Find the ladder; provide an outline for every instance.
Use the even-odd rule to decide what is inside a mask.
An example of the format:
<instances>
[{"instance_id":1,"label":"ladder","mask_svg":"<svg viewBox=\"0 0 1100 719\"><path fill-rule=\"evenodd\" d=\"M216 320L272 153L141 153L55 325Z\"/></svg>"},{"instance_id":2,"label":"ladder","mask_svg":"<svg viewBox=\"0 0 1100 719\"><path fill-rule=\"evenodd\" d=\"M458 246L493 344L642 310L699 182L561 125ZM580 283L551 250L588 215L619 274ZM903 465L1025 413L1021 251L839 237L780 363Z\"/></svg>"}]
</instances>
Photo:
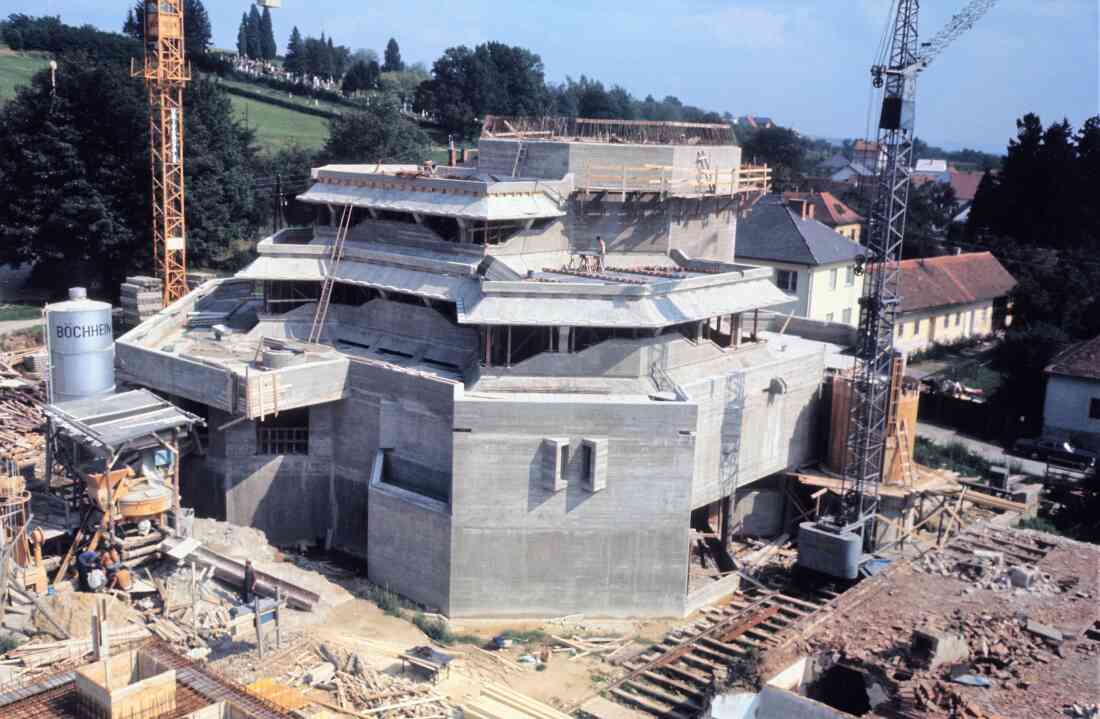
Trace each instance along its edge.
<instances>
[{"instance_id":1,"label":"ladder","mask_svg":"<svg viewBox=\"0 0 1100 719\"><path fill-rule=\"evenodd\" d=\"M699 193L704 193L704 188L708 191L715 189L712 185L711 181L712 171L708 153L704 150L698 150L696 159L697 175L697 186L696 188ZM714 179L716 184L717 179L715 175Z\"/></svg>"},{"instance_id":2,"label":"ladder","mask_svg":"<svg viewBox=\"0 0 1100 719\"><path fill-rule=\"evenodd\" d=\"M337 233L329 258L329 266L324 278L320 295L309 337L309 344L315 344L320 340L324 327L335 281L335 274L344 253L344 244L350 227L352 212L351 204L345 206L339 222Z\"/></svg>"},{"instance_id":3,"label":"ladder","mask_svg":"<svg viewBox=\"0 0 1100 719\"><path fill-rule=\"evenodd\" d=\"M895 452L901 463L902 474L903 482L905 482L911 487L915 486L917 477L909 450L910 445L908 431L905 420L902 420L897 423L897 432Z\"/></svg>"},{"instance_id":4,"label":"ladder","mask_svg":"<svg viewBox=\"0 0 1100 719\"><path fill-rule=\"evenodd\" d=\"M519 138L517 150L514 160L511 176L516 178L521 162L526 158L527 152L527 148L522 138Z\"/></svg>"}]
</instances>

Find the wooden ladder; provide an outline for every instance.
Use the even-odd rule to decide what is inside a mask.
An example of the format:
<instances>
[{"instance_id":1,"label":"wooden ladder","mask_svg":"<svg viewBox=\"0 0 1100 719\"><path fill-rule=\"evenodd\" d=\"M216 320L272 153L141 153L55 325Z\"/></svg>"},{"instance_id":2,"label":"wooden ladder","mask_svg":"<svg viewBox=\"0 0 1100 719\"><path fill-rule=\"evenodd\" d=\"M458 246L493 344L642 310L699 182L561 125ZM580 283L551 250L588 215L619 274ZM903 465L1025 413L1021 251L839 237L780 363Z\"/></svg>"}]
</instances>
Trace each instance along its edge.
<instances>
[{"instance_id":1,"label":"wooden ladder","mask_svg":"<svg viewBox=\"0 0 1100 719\"><path fill-rule=\"evenodd\" d=\"M324 278L320 295L309 337L309 344L315 344L320 340L324 327L335 281L335 274L344 253L344 245L350 226L352 211L352 205L345 205L338 227L337 233L329 259L329 266Z\"/></svg>"},{"instance_id":2,"label":"wooden ladder","mask_svg":"<svg viewBox=\"0 0 1100 719\"><path fill-rule=\"evenodd\" d=\"M514 160L511 176L516 177L521 163L526 156L527 152L527 148L522 138L519 138L517 150Z\"/></svg>"},{"instance_id":3,"label":"wooden ladder","mask_svg":"<svg viewBox=\"0 0 1100 719\"><path fill-rule=\"evenodd\" d=\"M905 420L897 421L897 441L895 451L901 463L902 476L907 482L910 487L915 486L917 477L913 463L909 451L910 444L908 431Z\"/></svg>"}]
</instances>

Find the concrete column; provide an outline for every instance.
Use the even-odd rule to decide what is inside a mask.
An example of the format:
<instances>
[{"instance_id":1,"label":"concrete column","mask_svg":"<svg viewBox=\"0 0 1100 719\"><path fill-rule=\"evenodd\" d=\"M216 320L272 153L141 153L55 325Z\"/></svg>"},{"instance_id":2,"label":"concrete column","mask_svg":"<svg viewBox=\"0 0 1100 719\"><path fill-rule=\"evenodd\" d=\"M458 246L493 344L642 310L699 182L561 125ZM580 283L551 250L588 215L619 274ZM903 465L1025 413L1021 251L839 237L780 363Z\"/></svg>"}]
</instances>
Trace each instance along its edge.
<instances>
[{"instance_id":1,"label":"concrete column","mask_svg":"<svg viewBox=\"0 0 1100 719\"><path fill-rule=\"evenodd\" d=\"M721 528L720 532L722 545L723 549L728 551L729 543L732 535L733 527L733 505L732 496L726 496L721 501Z\"/></svg>"},{"instance_id":2,"label":"concrete column","mask_svg":"<svg viewBox=\"0 0 1100 719\"><path fill-rule=\"evenodd\" d=\"M569 347L570 327L558 327L558 337L557 352L563 352L568 353Z\"/></svg>"}]
</instances>

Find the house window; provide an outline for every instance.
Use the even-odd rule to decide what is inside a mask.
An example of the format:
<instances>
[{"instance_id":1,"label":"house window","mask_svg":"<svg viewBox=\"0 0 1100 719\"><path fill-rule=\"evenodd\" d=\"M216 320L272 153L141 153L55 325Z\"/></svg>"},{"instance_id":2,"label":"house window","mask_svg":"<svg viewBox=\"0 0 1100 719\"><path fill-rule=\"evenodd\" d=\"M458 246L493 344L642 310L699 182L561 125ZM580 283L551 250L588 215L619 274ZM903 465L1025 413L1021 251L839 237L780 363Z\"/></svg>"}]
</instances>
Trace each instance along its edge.
<instances>
[{"instance_id":1,"label":"house window","mask_svg":"<svg viewBox=\"0 0 1100 719\"><path fill-rule=\"evenodd\" d=\"M831 290L836 290L838 286L838 279L839 271L836 267L830 270L830 274L829 281Z\"/></svg>"},{"instance_id":2,"label":"house window","mask_svg":"<svg viewBox=\"0 0 1100 719\"><path fill-rule=\"evenodd\" d=\"M961 313L956 311L955 316L955 326L959 326L961 323Z\"/></svg>"},{"instance_id":3,"label":"house window","mask_svg":"<svg viewBox=\"0 0 1100 719\"><path fill-rule=\"evenodd\" d=\"M301 408L281 412L277 415L256 423L256 455L309 455L309 408Z\"/></svg>"},{"instance_id":4,"label":"house window","mask_svg":"<svg viewBox=\"0 0 1100 719\"><path fill-rule=\"evenodd\" d=\"M851 308L843 309L842 316L842 320L844 324L848 325L852 325L852 312Z\"/></svg>"},{"instance_id":5,"label":"house window","mask_svg":"<svg viewBox=\"0 0 1100 719\"><path fill-rule=\"evenodd\" d=\"M777 270L776 275L776 284L781 289L790 292L797 292L797 283L798 273L794 271L781 270Z\"/></svg>"},{"instance_id":6,"label":"house window","mask_svg":"<svg viewBox=\"0 0 1100 719\"><path fill-rule=\"evenodd\" d=\"M917 320L912 323L912 336L918 336L920 329L920 324L921 320Z\"/></svg>"},{"instance_id":7,"label":"house window","mask_svg":"<svg viewBox=\"0 0 1100 719\"><path fill-rule=\"evenodd\" d=\"M1100 397L1096 398L1091 398L1089 406L1089 419L1100 419Z\"/></svg>"},{"instance_id":8,"label":"house window","mask_svg":"<svg viewBox=\"0 0 1100 719\"><path fill-rule=\"evenodd\" d=\"M947 328L949 324L949 320L948 316L945 315L943 318L943 328Z\"/></svg>"},{"instance_id":9,"label":"house window","mask_svg":"<svg viewBox=\"0 0 1100 719\"><path fill-rule=\"evenodd\" d=\"M830 312L825 314L825 320L830 323L834 321L834 312Z\"/></svg>"},{"instance_id":10,"label":"house window","mask_svg":"<svg viewBox=\"0 0 1100 719\"><path fill-rule=\"evenodd\" d=\"M896 331L896 335L899 339L900 338L904 335L903 334L904 323L899 323L897 326Z\"/></svg>"},{"instance_id":11,"label":"house window","mask_svg":"<svg viewBox=\"0 0 1100 719\"><path fill-rule=\"evenodd\" d=\"M849 266L846 268L845 285L848 287L852 287L855 283L855 270L854 266Z\"/></svg>"}]
</instances>

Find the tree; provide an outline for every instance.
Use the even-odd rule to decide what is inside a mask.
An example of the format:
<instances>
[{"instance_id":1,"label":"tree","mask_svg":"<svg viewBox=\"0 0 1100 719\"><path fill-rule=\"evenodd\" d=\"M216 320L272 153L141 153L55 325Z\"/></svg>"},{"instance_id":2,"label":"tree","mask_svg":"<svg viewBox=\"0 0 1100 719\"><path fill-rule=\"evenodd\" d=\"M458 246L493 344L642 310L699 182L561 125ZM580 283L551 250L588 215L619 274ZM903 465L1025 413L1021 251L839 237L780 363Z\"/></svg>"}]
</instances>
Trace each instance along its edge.
<instances>
[{"instance_id":1,"label":"tree","mask_svg":"<svg viewBox=\"0 0 1100 719\"><path fill-rule=\"evenodd\" d=\"M301 34L295 25L292 30L288 43L283 64L285 70L295 74L301 74L304 70L304 45Z\"/></svg>"},{"instance_id":2,"label":"tree","mask_svg":"<svg viewBox=\"0 0 1100 719\"><path fill-rule=\"evenodd\" d=\"M384 62L381 68L381 72L400 72L405 69L405 65L402 60L400 50L396 39L391 37L388 42L384 52Z\"/></svg>"},{"instance_id":3,"label":"tree","mask_svg":"<svg viewBox=\"0 0 1100 719\"><path fill-rule=\"evenodd\" d=\"M255 5L251 5L247 20L247 39L248 57L252 59L263 59L262 29L261 26L262 23L260 15Z\"/></svg>"},{"instance_id":4,"label":"tree","mask_svg":"<svg viewBox=\"0 0 1100 719\"><path fill-rule=\"evenodd\" d=\"M773 185L777 191L794 190L802 177L801 171L805 150L797 134L788 128L772 127L757 130L742 141L743 161L747 164L768 164L772 169Z\"/></svg>"},{"instance_id":5,"label":"tree","mask_svg":"<svg viewBox=\"0 0 1100 719\"><path fill-rule=\"evenodd\" d=\"M268 61L276 59L277 54L277 47L274 35L272 18L269 7L265 6L260 21L260 54L263 59Z\"/></svg>"},{"instance_id":6,"label":"tree","mask_svg":"<svg viewBox=\"0 0 1100 719\"><path fill-rule=\"evenodd\" d=\"M381 61L378 54L374 49L366 48L361 48L354 51L350 58L351 62L356 62L360 61L368 63L372 61L381 64Z\"/></svg>"},{"instance_id":7,"label":"tree","mask_svg":"<svg viewBox=\"0 0 1100 719\"><path fill-rule=\"evenodd\" d=\"M243 12L237 35L237 52L240 57L248 57L249 49L249 31L248 14Z\"/></svg>"},{"instance_id":8,"label":"tree","mask_svg":"<svg viewBox=\"0 0 1100 719\"><path fill-rule=\"evenodd\" d=\"M431 146L431 139L422 129L402 116L396 102L381 101L363 110L338 114L330 120L329 138L321 152L321 160L325 163L419 163L427 157Z\"/></svg>"},{"instance_id":9,"label":"tree","mask_svg":"<svg viewBox=\"0 0 1100 719\"><path fill-rule=\"evenodd\" d=\"M0 262L32 262L36 280L55 289L78 283L113 293L124 275L152 269L147 96L140 83L133 82L124 64L100 61L95 53L60 54L56 96L51 91L48 71L41 72L0 110ZM223 266L241 240L253 238L256 219L253 191L251 133L235 120L227 96L211 82L198 80L189 84L185 98L186 172L189 258L193 266Z\"/></svg>"},{"instance_id":10,"label":"tree","mask_svg":"<svg viewBox=\"0 0 1100 719\"><path fill-rule=\"evenodd\" d=\"M432 77L418 93L420 100L430 98L433 110L447 129L465 135L473 132L476 118L485 114L518 115L536 115L546 110L549 98L544 79L542 62L538 55L522 48L490 41L471 50L464 46L450 48L433 64Z\"/></svg>"},{"instance_id":11,"label":"tree","mask_svg":"<svg viewBox=\"0 0 1100 719\"><path fill-rule=\"evenodd\" d=\"M363 92L377 89L380 73L378 63L373 61L368 62L358 61L353 63L344 77L341 89L345 95L352 95L358 92Z\"/></svg>"}]
</instances>

